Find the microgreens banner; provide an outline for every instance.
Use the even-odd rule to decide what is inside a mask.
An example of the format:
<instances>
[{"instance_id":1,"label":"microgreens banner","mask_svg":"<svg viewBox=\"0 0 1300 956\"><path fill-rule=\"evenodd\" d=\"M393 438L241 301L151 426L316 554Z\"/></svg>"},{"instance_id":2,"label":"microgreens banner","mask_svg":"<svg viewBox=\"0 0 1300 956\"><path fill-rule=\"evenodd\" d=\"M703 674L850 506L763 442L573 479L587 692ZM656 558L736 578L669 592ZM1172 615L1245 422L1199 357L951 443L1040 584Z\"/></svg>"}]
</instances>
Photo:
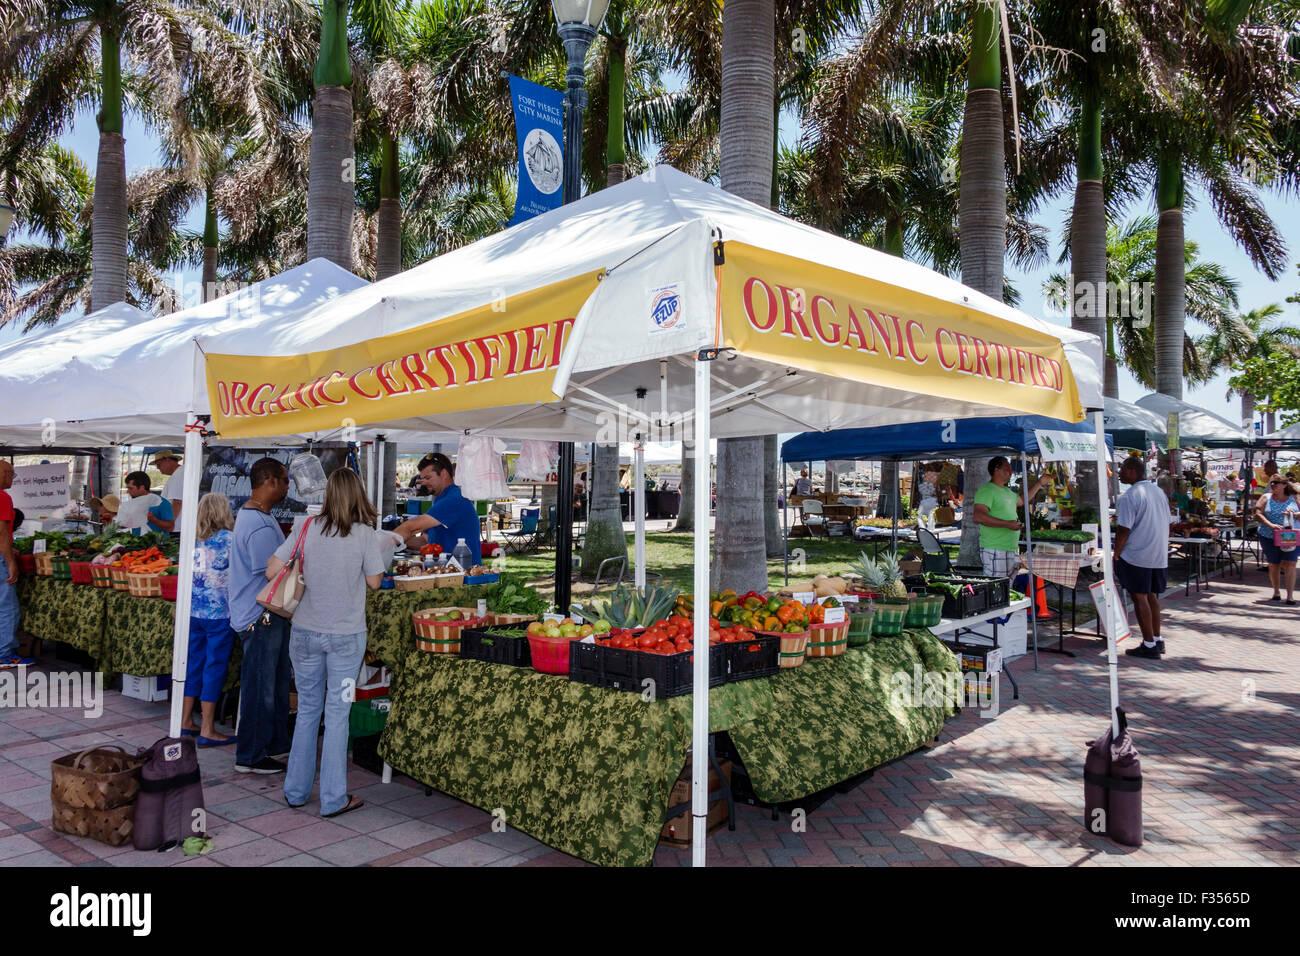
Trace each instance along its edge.
<instances>
[{"instance_id":1,"label":"microgreens banner","mask_svg":"<svg viewBox=\"0 0 1300 956\"><path fill-rule=\"evenodd\" d=\"M206 359L207 386L214 426L221 438L236 438L307 433L389 420L476 409L555 401L550 386L575 316L597 284L601 272L593 272L499 300L418 327L334 349L294 356L269 357L207 353Z\"/></svg>"},{"instance_id":2,"label":"microgreens banner","mask_svg":"<svg viewBox=\"0 0 1300 956\"><path fill-rule=\"evenodd\" d=\"M724 343L747 355L841 378L911 392L976 402L1068 421L1080 421L1083 417L1075 381L1060 340L1051 334L913 290L729 240L720 276Z\"/></svg>"}]
</instances>

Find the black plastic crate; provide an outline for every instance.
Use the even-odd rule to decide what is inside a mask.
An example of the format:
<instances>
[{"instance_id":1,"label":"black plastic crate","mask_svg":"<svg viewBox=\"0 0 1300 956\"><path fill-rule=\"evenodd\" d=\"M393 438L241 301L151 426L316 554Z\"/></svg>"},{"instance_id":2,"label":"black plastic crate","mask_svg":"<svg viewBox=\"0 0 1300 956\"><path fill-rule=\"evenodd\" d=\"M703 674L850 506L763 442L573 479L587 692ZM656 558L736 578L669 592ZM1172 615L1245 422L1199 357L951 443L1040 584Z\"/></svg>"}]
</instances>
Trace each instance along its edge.
<instances>
[{"instance_id":1,"label":"black plastic crate","mask_svg":"<svg viewBox=\"0 0 1300 956\"><path fill-rule=\"evenodd\" d=\"M986 588L977 584L968 588L961 586L956 597L944 591L944 601L941 616L946 619L961 619L978 615L987 609L987 601L988 593Z\"/></svg>"},{"instance_id":2,"label":"black plastic crate","mask_svg":"<svg viewBox=\"0 0 1300 956\"><path fill-rule=\"evenodd\" d=\"M493 627L462 628L459 656L463 659L477 660L511 666L531 667L531 654L526 627L497 626ZM487 632L491 631L508 631L519 635L515 638Z\"/></svg>"},{"instance_id":3,"label":"black plastic crate","mask_svg":"<svg viewBox=\"0 0 1300 956\"><path fill-rule=\"evenodd\" d=\"M992 577L986 580L987 595L986 610L992 610L1009 606L1010 600L1010 578Z\"/></svg>"},{"instance_id":4,"label":"black plastic crate","mask_svg":"<svg viewBox=\"0 0 1300 956\"><path fill-rule=\"evenodd\" d=\"M383 765L383 760L378 753L378 744L380 740L381 734L373 734L368 736L353 738L351 742L353 764L376 775L382 775Z\"/></svg>"},{"instance_id":5,"label":"black plastic crate","mask_svg":"<svg viewBox=\"0 0 1300 956\"><path fill-rule=\"evenodd\" d=\"M774 675L779 672L780 637L767 635L754 635L752 640L714 645L714 647L721 650L721 667L717 666L718 656L711 657L710 663L712 679L714 669L721 669L725 675L724 682L729 683ZM715 685L711 678L711 686Z\"/></svg>"},{"instance_id":6,"label":"black plastic crate","mask_svg":"<svg viewBox=\"0 0 1300 956\"><path fill-rule=\"evenodd\" d=\"M654 698L668 698L691 693L693 685L693 650L670 655L664 655L574 640L570 646L569 665L570 680L595 686L637 693L642 693L651 688L644 681L653 681ZM716 687L726 682L729 669L722 650L725 645L710 646L710 687Z\"/></svg>"}]
</instances>

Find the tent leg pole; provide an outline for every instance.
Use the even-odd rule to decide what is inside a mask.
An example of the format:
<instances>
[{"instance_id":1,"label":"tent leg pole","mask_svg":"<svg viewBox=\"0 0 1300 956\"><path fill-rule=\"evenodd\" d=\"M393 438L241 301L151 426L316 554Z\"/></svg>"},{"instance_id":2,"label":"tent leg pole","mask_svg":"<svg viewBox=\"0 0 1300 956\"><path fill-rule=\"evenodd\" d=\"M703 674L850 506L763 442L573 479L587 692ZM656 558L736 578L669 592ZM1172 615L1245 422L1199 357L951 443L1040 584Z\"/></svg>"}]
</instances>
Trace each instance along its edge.
<instances>
[{"instance_id":1,"label":"tent leg pole","mask_svg":"<svg viewBox=\"0 0 1300 956\"><path fill-rule=\"evenodd\" d=\"M179 550L177 599L175 609L169 737L180 738L181 723L188 715L183 713L187 665L194 564L193 558L196 542L198 502L203 458L202 439L196 415L191 411L187 416L187 426L185 436L184 459L186 466L181 499L190 505L181 509L181 536Z\"/></svg>"},{"instance_id":2,"label":"tent leg pole","mask_svg":"<svg viewBox=\"0 0 1300 956\"><path fill-rule=\"evenodd\" d=\"M1120 609L1118 592L1115 587L1112 563L1110 521L1110 496L1108 483L1099 480L1099 527L1101 532L1104 587L1107 609ZM1112 620L1104 622L1107 636L1107 654L1109 673L1110 701L1110 715L1113 737L1118 738L1120 732L1117 710L1119 703L1117 650L1114 621L1119 617L1112 613ZM1102 411L1096 411L1094 415L1097 451L1098 478L1106 474L1106 446Z\"/></svg>"},{"instance_id":3,"label":"tent leg pole","mask_svg":"<svg viewBox=\"0 0 1300 956\"><path fill-rule=\"evenodd\" d=\"M645 522L646 504L644 449L643 437L638 435L634 447L635 480L633 499L635 509L634 522L634 538L635 586L644 589L646 585L646 526ZM594 464L595 451L593 445L592 459Z\"/></svg>"},{"instance_id":4,"label":"tent leg pole","mask_svg":"<svg viewBox=\"0 0 1300 956\"><path fill-rule=\"evenodd\" d=\"M373 503L377 511L376 524L376 529L382 529L384 488L382 487L384 470L384 435L376 435L375 444L377 459L375 466L375 485L376 495Z\"/></svg>"},{"instance_id":5,"label":"tent leg pole","mask_svg":"<svg viewBox=\"0 0 1300 956\"><path fill-rule=\"evenodd\" d=\"M1038 645L1036 600L1037 594L1036 584L1033 571L1031 519L1032 504L1027 493L1029 489L1026 455L1022 449L1020 456L1025 519L1024 526L1026 541L1026 558L1028 567L1030 604L1029 613L1031 624L1034 658L1034 669L1038 671Z\"/></svg>"},{"instance_id":6,"label":"tent leg pole","mask_svg":"<svg viewBox=\"0 0 1300 956\"><path fill-rule=\"evenodd\" d=\"M784 575L784 584L789 585L789 557L787 516L788 510L788 495L782 494L782 525L783 547ZM784 465L784 461L782 458L782 465L781 482L783 487L786 478Z\"/></svg>"},{"instance_id":7,"label":"tent leg pole","mask_svg":"<svg viewBox=\"0 0 1300 956\"><path fill-rule=\"evenodd\" d=\"M695 447L703 450L704 464L695 471L694 595L695 599L693 642L696 648L708 648L710 561L710 478L709 459L711 414L710 403L710 360L698 353L695 370ZM695 653L694 658L692 728L692 866L703 867L706 863L708 790L709 666L709 653Z\"/></svg>"}]
</instances>

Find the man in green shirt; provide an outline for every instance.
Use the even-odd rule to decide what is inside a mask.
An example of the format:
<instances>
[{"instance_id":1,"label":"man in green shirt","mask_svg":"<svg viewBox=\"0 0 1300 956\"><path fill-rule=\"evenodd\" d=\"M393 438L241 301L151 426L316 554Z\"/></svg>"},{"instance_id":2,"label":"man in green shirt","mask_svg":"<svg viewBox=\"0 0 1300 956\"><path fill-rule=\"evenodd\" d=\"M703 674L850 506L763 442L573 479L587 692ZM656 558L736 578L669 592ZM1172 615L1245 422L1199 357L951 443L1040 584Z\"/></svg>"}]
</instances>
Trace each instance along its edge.
<instances>
[{"instance_id":1,"label":"man in green shirt","mask_svg":"<svg viewBox=\"0 0 1300 956\"><path fill-rule=\"evenodd\" d=\"M984 573L991 576L1010 577L1016 573L1020 565L1019 535L1024 523L1016 518L1025 499L1007 487L1013 469L1005 456L996 456L988 462L990 481L979 488L974 497L974 521L980 528L981 557ZM1047 480L1041 476L1028 492L1031 501Z\"/></svg>"}]
</instances>

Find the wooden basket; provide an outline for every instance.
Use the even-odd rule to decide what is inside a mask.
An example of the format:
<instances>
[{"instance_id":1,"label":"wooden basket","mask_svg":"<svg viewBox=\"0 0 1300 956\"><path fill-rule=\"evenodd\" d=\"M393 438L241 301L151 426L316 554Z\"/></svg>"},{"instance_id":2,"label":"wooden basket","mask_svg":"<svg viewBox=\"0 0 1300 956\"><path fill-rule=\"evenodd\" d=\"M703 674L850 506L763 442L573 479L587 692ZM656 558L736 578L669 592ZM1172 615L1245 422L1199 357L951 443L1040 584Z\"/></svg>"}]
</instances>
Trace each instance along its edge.
<instances>
[{"instance_id":1,"label":"wooden basket","mask_svg":"<svg viewBox=\"0 0 1300 956\"><path fill-rule=\"evenodd\" d=\"M536 615L524 614L513 614L492 612L488 611L485 620L488 626L503 626L532 623L538 619Z\"/></svg>"},{"instance_id":2,"label":"wooden basket","mask_svg":"<svg viewBox=\"0 0 1300 956\"><path fill-rule=\"evenodd\" d=\"M101 588L112 588L113 584L110 567L107 565L94 565L92 564L90 568L91 583L94 587Z\"/></svg>"},{"instance_id":3,"label":"wooden basket","mask_svg":"<svg viewBox=\"0 0 1300 956\"><path fill-rule=\"evenodd\" d=\"M53 576L54 572L53 567L54 554L47 552L34 556L35 566L35 573L39 576Z\"/></svg>"},{"instance_id":4,"label":"wooden basket","mask_svg":"<svg viewBox=\"0 0 1300 956\"><path fill-rule=\"evenodd\" d=\"M160 575L156 574L140 574L127 572L126 576L129 593L133 596L145 598L162 598Z\"/></svg>"},{"instance_id":5,"label":"wooden basket","mask_svg":"<svg viewBox=\"0 0 1300 956\"><path fill-rule=\"evenodd\" d=\"M73 583L87 585L92 584L91 567L91 563L87 561L69 562L71 580Z\"/></svg>"},{"instance_id":6,"label":"wooden basket","mask_svg":"<svg viewBox=\"0 0 1300 956\"><path fill-rule=\"evenodd\" d=\"M106 810L134 803L141 786L141 768L143 761L118 746L91 748L55 759L51 763L51 800L73 809Z\"/></svg>"},{"instance_id":7,"label":"wooden basket","mask_svg":"<svg viewBox=\"0 0 1300 956\"><path fill-rule=\"evenodd\" d=\"M464 579L463 573L451 573L409 578L398 576L394 576L394 588L399 591L414 591L447 588L454 588L462 586ZM476 612L476 608L470 610Z\"/></svg>"},{"instance_id":8,"label":"wooden basket","mask_svg":"<svg viewBox=\"0 0 1300 956\"><path fill-rule=\"evenodd\" d=\"M134 802L124 806L103 810L70 807L55 800L52 804L51 826L54 831L89 838L114 847L125 845L132 840L136 807Z\"/></svg>"},{"instance_id":9,"label":"wooden basket","mask_svg":"<svg viewBox=\"0 0 1300 956\"><path fill-rule=\"evenodd\" d=\"M117 590L125 591L129 591L128 573L125 569L121 568L110 567L110 572L112 587Z\"/></svg>"},{"instance_id":10,"label":"wooden basket","mask_svg":"<svg viewBox=\"0 0 1300 956\"><path fill-rule=\"evenodd\" d=\"M822 658L840 656L847 650L848 642L849 621L832 624L812 624L805 655L809 658Z\"/></svg>"},{"instance_id":11,"label":"wooden basket","mask_svg":"<svg viewBox=\"0 0 1300 956\"><path fill-rule=\"evenodd\" d=\"M476 608L463 608L441 607L423 609L414 613L412 618L416 634L416 645L419 650L432 653L459 654L461 633L466 626L483 626L485 619L474 616L478 613ZM447 613L454 610L461 612L462 618L452 621L433 621L436 615Z\"/></svg>"},{"instance_id":12,"label":"wooden basket","mask_svg":"<svg viewBox=\"0 0 1300 956\"><path fill-rule=\"evenodd\" d=\"M805 658L810 635L810 631L795 633L756 631L753 633L768 636L774 636L780 638L779 661L779 668L784 669L790 669L801 665Z\"/></svg>"}]
</instances>

